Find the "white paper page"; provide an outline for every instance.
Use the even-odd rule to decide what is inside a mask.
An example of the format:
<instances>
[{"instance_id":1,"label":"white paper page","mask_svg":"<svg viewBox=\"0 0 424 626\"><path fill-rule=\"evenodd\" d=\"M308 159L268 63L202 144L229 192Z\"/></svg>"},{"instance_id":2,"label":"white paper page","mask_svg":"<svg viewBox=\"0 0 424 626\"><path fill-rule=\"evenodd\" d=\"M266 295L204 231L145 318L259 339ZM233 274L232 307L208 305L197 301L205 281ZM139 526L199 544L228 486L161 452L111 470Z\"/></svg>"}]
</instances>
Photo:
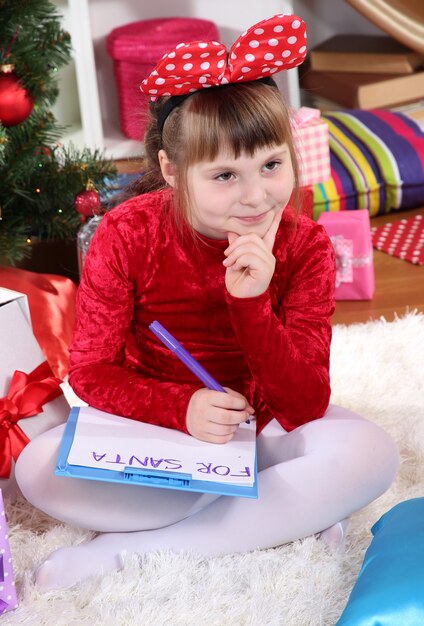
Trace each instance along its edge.
<instances>
[{"instance_id":1,"label":"white paper page","mask_svg":"<svg viewBox=\"0 0 424 626\"><path fill-rule=\"evenodd\" d=\"M193 480L200 480L251 486L254 481L256 434L256 421L240 426L231 442L224 444L213 444L200 441L182 432L138 422L133 420L109 414L90 407L81 407L77 423L74 439L68 457L68 464L121 471L126 467L190 474Z\"/></svg>"}]
</instances>

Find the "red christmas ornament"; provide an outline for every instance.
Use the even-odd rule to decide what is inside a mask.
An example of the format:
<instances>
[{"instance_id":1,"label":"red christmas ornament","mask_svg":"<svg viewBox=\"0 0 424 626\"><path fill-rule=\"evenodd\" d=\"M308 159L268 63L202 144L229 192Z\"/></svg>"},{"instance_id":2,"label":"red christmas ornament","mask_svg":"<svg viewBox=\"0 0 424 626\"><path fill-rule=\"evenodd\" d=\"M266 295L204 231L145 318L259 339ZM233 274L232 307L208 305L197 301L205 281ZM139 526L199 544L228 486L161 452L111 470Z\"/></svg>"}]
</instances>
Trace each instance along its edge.
<instances>
[{"instance_id":1,"label":"red christmas ornament","mask_svg":"<svg viewBox=\"0 0 424 626\"><path fill-rule=\"evenodd\" d=\"M93 184L89 182L87 185L85 190L78 193L74 200L74 204L76 211L80 213L82 216L89 217L99 212L100 204L100 198L98 193L95 189Z\"/></svg>"},{"instance_id":2,"label":"red christmas ornament","mask_svg":"<svg viewBox=\"0 0 424 626\"><path fill-rule=\"evenodd\" d=\"M0 121L5 127L14 126L19 124L29 117L34 107L34 102L32 98L21 84L19 84L19 79L17 75L13 70L13 65L4 65L0 67Z\"/></svg>"}]
</instances>

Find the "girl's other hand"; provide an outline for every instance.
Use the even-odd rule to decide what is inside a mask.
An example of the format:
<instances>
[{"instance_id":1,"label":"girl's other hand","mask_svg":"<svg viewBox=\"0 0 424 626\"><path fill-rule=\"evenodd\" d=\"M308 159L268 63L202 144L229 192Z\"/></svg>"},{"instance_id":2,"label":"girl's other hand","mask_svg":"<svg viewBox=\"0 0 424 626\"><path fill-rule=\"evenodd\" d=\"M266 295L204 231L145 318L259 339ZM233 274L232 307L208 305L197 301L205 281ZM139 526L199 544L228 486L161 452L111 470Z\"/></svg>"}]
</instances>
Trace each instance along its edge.
<instances>
[{"instance_id":1,"label":"girl's other hand","mask_svg":"<svg viewBox=\"0 0 424 626\"><path fill-rule=\"evenodd\" d=\"M243 395L226 387L227 393L202 388L194 393L189 402L186 418L186 426L189 433L195 438L212 443L226 443L232 439L240 424L246 421L254 414L254 410Z\"/></svg>"},{"instance_id":2,"label":"girl's other hand","mask_svg":"<svg viewBox=\"0 0 424 626\"><path fill-rule=\"evenodd\" d=\"M275 269L275 258L272 251L279 225L282 217L283 208L276 212L273 220L268 230L262 238L255 233L251 233L240 236L234 233L228 233L229 246L225 251L226 259L222 262L226 268L225 281L228 292L235 297L246 298L258 296L265 292L269 285Z\"/></svg>"}]
</instances>

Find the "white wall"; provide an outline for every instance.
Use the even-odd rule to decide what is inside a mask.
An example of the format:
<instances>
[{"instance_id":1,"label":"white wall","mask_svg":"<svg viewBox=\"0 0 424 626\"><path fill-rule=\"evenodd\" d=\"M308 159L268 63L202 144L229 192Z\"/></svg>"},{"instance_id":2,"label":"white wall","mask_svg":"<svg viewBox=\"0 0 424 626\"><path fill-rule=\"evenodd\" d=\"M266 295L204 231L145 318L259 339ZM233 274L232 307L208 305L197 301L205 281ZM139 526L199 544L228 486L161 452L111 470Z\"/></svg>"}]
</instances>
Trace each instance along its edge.
<instances>
[{"instance_id":1,"label":"white wall","mask_svg":"<svg viewBox=\"0 0 424 626\"><path fill-rule=\"evenodd\" d=\"M349 5L342 0L296 0L294 3L294 12L298 13L306 23L308 31L308 44L309 48L313 47L319 43L335 34L350 33L373 34L383 34L381 30L376 27L369 22Z\"/></svg>"},{"instance_id":2,"label":"white wall","mask_svg":"<svg viewBox=\"0 0 424 626\"><path fill-rule=\"evenodd\" d=\"M60 90L57 102L52 108L53 114L57 117L61 124L77 126L81 125L81 118L78 94L75 64L73 60L70 64L60 69L58 74L59 90ZM69 32L71 31L71 26L69 17L68 4L67 0L52 0L52 3L56 5L58 11L63 17L62 22L63 28Z\"/></svg>"}]
</instances>

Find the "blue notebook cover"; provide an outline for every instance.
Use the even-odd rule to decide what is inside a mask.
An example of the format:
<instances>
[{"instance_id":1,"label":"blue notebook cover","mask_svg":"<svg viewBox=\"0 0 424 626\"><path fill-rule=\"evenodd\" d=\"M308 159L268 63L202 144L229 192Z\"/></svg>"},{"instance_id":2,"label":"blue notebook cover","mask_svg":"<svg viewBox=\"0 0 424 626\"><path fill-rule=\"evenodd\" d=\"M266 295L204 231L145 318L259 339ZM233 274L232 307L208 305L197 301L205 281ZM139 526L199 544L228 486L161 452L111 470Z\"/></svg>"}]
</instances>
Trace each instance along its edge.
<instances>
[{"instance_id":1,"label":"blue notebook cover","mask_svg":"<svg viewBox=\"0 0 424 626\"><path fill-rule=\"evenodd\" d=\"M54 473L59 476L146 486L150 487L163 488L241 497L258 498L257 481L257 461L255 453L253 484L245 486L236 483L193 479L192 474L175 471L169 471L148 467L138 467L122 465L122 469L108 469L71 464L68 459L74 440L79 416L80 408L74 407L70 412L62 440ZM213 447L219 444L208 444Z\"/></svg>"}]
</instances>

